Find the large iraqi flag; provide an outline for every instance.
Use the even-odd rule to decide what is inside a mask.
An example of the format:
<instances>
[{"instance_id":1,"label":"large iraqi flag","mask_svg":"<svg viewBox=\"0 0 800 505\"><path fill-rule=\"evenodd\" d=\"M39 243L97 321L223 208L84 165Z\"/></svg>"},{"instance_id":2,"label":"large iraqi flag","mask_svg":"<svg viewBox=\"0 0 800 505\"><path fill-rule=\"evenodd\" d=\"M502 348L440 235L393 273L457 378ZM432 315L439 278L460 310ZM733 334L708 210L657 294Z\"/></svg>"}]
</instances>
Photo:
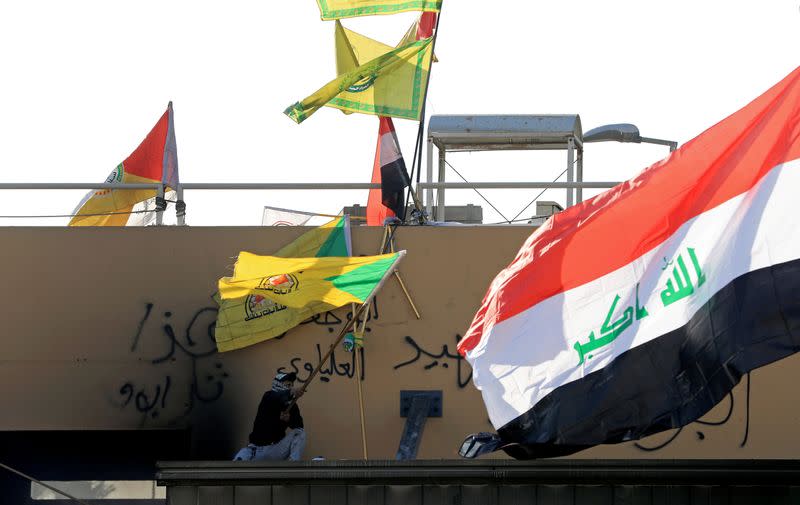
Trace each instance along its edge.
<instances>
[{"instance_id":1,"label":"large iraqi flag","mask_svg":"<svg viewBox=\"0 0 800 505\"><path fill-rule=\"evenodd\" d=\"M629 441L690 423L712 409L749 371L800 351L800 67L767 92L634 178L588 201L555 215L528 238L512 263L495 278L458 350L469 360L497 435L479 434L466 440L461 455L473 456L483 452L475 441L484 441L486 449L502 448L519 459L565 455L593 445Z\"/></svg>"}]
</instances>

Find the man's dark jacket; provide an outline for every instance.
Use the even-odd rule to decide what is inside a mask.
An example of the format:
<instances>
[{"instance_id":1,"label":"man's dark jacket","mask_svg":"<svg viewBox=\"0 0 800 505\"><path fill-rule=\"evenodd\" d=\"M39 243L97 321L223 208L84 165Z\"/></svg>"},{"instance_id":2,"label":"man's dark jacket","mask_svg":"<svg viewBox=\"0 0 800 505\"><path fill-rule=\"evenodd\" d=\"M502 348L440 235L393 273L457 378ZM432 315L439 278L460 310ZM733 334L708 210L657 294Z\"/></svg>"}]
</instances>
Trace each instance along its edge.
<instances>
[{"instance_id":1,"label":"man's dark jacket","mask_svg":"<svg viewBox=\"0 0 800 505\"><path fill-rule=\"evenodd\" d=\"M292 398L290 392L278 392L270 390L264 394L259 405L257 414L253 425L253 429L249 436L250 443L261 446L274 444L284 438L287 428L303 428L303 421L296 403L292 406L288 423L281 420L280 415Z\"/></svg>"}]
</instances>

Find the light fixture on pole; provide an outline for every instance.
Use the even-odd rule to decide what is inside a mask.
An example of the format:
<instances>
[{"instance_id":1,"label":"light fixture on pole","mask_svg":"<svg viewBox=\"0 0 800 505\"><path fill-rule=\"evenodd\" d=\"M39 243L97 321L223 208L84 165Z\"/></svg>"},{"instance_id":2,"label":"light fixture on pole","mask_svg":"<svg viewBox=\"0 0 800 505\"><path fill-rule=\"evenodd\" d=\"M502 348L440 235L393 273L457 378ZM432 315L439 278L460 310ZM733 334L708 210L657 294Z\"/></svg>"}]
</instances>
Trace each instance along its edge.
<instances>
[{"instance_id":1,"label":"light fixture on pole","mask_svg":"<svg viewBox=\"0 0 800 505\"><path fill-rule=\"evenodd\" d=\"M586 132L583 136L583 143L608 141L612 141L628 143L648 143L668 146L671 152L676 150L678 143L674 141L645 137L641 137L638 127L632 124L610 124L598 127Z\"/></svg>"}]
</instances>

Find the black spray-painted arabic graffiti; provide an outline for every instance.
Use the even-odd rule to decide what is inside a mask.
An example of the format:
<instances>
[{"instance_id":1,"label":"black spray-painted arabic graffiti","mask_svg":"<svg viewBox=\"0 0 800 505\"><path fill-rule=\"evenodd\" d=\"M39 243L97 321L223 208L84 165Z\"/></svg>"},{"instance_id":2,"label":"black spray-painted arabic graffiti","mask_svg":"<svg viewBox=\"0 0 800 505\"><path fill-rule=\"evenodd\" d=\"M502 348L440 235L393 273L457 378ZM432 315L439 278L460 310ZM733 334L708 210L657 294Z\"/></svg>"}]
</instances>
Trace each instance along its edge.
<instances>
[{"instance_id":1,"label":"black spray-painted arabic graffiti","mask_svg":"<svg viewBox=\"0 0 800 505\"><path fill-rule=\"evenodd\" d=\"M356 353L350 351L348 360L344 362L337 361L336 356L336 351L334 350L330 357L320 370L318 375L321 382L330 382L331 378L337 376L343 377L351 379L355 376L356 365L355 361L356 357ZM313 362L303 360L303 358L295 357L291 359L289 367L280 367L277 372L294 372L297 376L298 381L305 383L316 366L321 362L323 354L323 350L320 344L316 344L316 348L317 360ZM364 381L366 365L364 357L364 349L359 347L360 380ZM305 372L304 376L301 371Z\"/></svg>"},{"instance_id":2,"label":"black spray-painted arabic graffiti","mask_svg":"<svg viewBox=\"0 0 800 505\"><path fill-rule=\"evenodd\" d=\"M335 349L326 363L320 368L319 375L320 381L326 383L336 376L352 379L355 375L356 365L356 354L348 351L349 357L344 360L338 360ZM291 371L297 374L298 381L305 383L315 368L321 361L323 356L328 350L327 346L317 343L315 347L317 358L310 361L298 356L291 358L289 367L279 367L278 372L287 372ZM344 319L329 311L314 316L300 324L313 324L327 327L330 333L341 329L341 325L352 320L353 315L352 311L348 311ZM364 324L365 332L370 332L371 328L365 323L379 319L379 315L377 298L374 298L366 315L366 320L360 318L356 325L360 327ZM364 349L359 347L359 360L361 367L359 375L360 380L364 380L366 367Z\"/></svg>"},{"instance_id":3,"label":"black spray-painted arabic graffiti","mask_svg":"<svg viewBox=\"0 0 800 505\"><path fill-rule=\"evenodd\" d=\"M211 358L217 351L213 333L216 319L217 307L203 307L193 314L183 333L177 332L172 322L172 311L163 312L163 323L160 328L159 336L167 345L166 351L153 358L146 358L149 363L157 368L153 376L161 378L154 383L144 384L126 380L118 389L121 408L133 408L142 415L142 425L149 419L156 420L164 411L179 412L167 422L172 423L184 418L194 409L196 402L209 403L218 400L224 392L224 381L229 377L222 363ZM191 368L188 389L181 393L173 392L174 368L169 365L182 359L189 359ZM130 348L131 353L138 353L140 342L155 307L153 303L147 303Z\"/></svg>"},{"instance_id":4,"label":"black spray-painted arabic graffiti","mask_svg":"<svg viewBox=\"0 0 800 505\"><path fill-rule=\"evenodd\" d=\"M300 326L312 324L326 327L329 333L334 333L339 325L346 321L352 320L352 312L347 312L347 316L344 320L332 311L327 311L323 313L315 315L300 323ZM371 301L367 318L367 322L379 319L378 298L376 297ZM278 341L287 335L288 331L274 338ZM372 331L371 327L366 326L364 331L368 333ZM359 325L363 321L360 318Z\"/></svg>"},{"instance_id":5,"label":"black spray-painted arabic graffiti","mask_svg":"<svg viewBox=\"0 0 800 505\"><path fill-rule=\"evenodd\" d=\"M745 447L748 441L750 424L750 393L751 377L749 372L747 376L745 402L745 411L746 413L744 431L739 446L741 448ZM729 405L727 413L721 420L712 421L699 419L694 422L704 426L721 426L727 423L731 418L734 407L734 395L731 391L728 395L728 401ZM638 443L634 443L635 447L646 452L653 452L658 451L668 446L678 438L686 426L676 430L666 441L654 446L648 446ZM696 430L696 439L699 441L705 440L706 436L704 431Z\"/></svg>"},{"instance_id":6,"label":"black spray-painted arabic graffiti","mask_svg":"<svg viewBox=\"0 0 800 505\"><path fill-rule=\"evenodd\" d=\"M424 365L423 370L430 370L438 366L445 368L449 368L449 361L455 361L456 375L456 380L458 388L465 388L470 382L472 378L472 372L465 360L458 352L450 352L447 344L444 344L440 352L436 353L423 349L411 336L405 336L405 342L412 347L415 352L415 356L392 367L396 370L405 366L413 364L417 362L424 356L433 360ZM461 335L457 334L455 338L457 344L461 338ZM464 373L464 366L469 371L466 375Z\"/></svg>"},{"instance_id":7,"label":"black spray-painted arabic graffiti","mask_svg":"<svg viewBox=\"0 0 800 505\"><path fill-rule=\"evenodd\" d=\"M352 311L348 311L345 320L330 311L314 316L301 323L301 325L312 324L326 326L329 333L335 332L338 326L346 321L348 322L352 320L353 315ZM378 301L376 296L370 304L369 311L366 316L366 322L379 319ZM359 319L358 324L360 325L364 322L363 319ZM367 327L365 331L370 332L371 328Z\"/></svg>"}]
</instances>

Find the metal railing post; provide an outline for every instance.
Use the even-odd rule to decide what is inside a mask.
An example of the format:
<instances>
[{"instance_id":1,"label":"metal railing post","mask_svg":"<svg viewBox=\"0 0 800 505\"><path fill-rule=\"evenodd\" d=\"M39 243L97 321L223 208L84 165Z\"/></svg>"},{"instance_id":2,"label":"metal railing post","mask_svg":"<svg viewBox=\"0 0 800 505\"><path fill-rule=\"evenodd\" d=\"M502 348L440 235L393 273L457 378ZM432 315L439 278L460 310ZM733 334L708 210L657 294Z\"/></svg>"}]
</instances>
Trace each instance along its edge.
<instances>
[{"instance_id":1,"label":"metal railing post","mask_svg":"<svg viewBox=\"0 0 800 505\"><path fill-rule=\"evenodd\" d=\"M576 178L579 183L583 182L583 147L579 145L577 153L577 169ZM583 187L576 187L576 203L581 203L583 200Z\"/></svg>"},{"instance_id":2,"label":"metal railing post","mask_svg":"<svg viewBox=\"0 0 800 505\"><path fill-rule=\"evenodd\" d=\"M570 137L568 140L567 181L569 183L574 183L574 153L575 145L574 138ZM568 208L572 206L574 202L573 199L573 194L574 188L570 186L567 190L566 199L566 207Z\"/></svg>"},{"instance_id":3,"label":"metal railing post","mask_svg":"<svg viewBox=\"0 0 800 505\"><path fill-rule=\"evenodd\" d=\"M437 204L435 221L445 222L445 188L440 186L437 190ZM439 166L438 183L445 183L445 173L446 149L440 147L439 152Z\"/></svg>"},{"instance_id":4,"label":"metal railing post","mask_svg":"<svg viewBox=\"0 0 800 505\"><path fill-rule=\"evenodd\" d=\"M177 226L185 226L185 217L186 213L185 210L186 208L183 195L183 186L180 183L176 189L176 202L175 206L176 214Z\"/></svg>"},{"instance_id":5,"label":"metal railing post","mask_svg":"<svg viewBox=\"0 0 800 505\"><path fill-rule=\"evenodd\" d=\"M165 196L165 187L162 183L157 190L156 203L156 225L160 227L163 223L163 210L159 202L163 202L164 208L166 208L166 203L164 202Z\"/></svg>"},{"instance_id":6,"label":"metal railing post","mask_svg":"<svg viewBox=\"0 0 800 505\"><path fill-rule=\"evenodd\" d=\"M431 137L428 137L427 144L427 183L433 183L433 142ZM425 191L425 201L428 218L433 219L432 208L433 210L433 189L430 188Z\"/></svg>"}]
</instances>

